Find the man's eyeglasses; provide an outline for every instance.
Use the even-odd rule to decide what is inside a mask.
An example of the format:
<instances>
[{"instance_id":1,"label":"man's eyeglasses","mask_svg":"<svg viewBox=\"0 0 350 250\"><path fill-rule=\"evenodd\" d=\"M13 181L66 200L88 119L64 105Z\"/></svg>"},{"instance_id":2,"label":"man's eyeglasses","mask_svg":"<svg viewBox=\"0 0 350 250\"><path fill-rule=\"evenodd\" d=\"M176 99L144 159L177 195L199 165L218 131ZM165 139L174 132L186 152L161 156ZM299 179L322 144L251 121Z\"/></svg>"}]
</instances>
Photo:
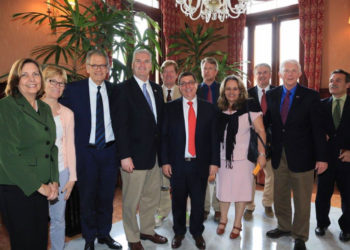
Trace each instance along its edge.
<instances>
[{"instance_id":1,"label":"man's eyeglasses","mask_svg":"<svg viewBox=\"0 0 350 250\"><path fill-rule=\"evenodd\" d=\"M189 81L187 82L180 82L179 84L180 86L189 85L193 85L197 83L194 81Z\"/></svg>"},{"instance_id":2,"label":"man's eyeglasses","mask_svg":"<svg viewBox=\"0 0 350 250\"><path fill-rule=\"evenodd\" d=\"M100 69L107 69L107 66L109 65L105 64L98 65L96 64L89 64L90 67L93 67L91 68L95 70Z\"/></svg>"},{"instance_id":3,"label":"man's eyeglasses","mask_svg":"<svg viewBox=\"0 0 350 250\"><path fill-rule=\"evenodd\" d=\"M59 82L53 79L49 79L49 83L53 86L56 87L60 87L61 88L65 87L65 83L63 82Z\"/></svg>"}]
</instances>

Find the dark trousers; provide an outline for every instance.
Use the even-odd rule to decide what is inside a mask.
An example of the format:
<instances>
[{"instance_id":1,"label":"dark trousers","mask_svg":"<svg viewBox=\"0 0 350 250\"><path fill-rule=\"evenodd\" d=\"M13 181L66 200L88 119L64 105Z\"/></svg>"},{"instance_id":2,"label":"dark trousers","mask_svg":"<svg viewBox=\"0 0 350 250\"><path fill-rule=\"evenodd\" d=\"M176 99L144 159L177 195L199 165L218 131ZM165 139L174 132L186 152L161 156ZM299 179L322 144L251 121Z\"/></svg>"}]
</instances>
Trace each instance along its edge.
<instances>
[{"instance_id":1,"label":"dark trousers","mask_svg":"<svg viewBox=\"0 0 350 250\"><path fill-rule=\"evenodd\" d=\"M184 235L186 232L186 208L188 195L191 200L190 231L193 237L201 236L204 230L203 219L204 221L204 204L208 175L201 173L196 165L195 160L190 162L184 161L183 164L172 169L173 174L171 178L172 198L173 228L175 235Z\"/></svg>"},{"instance_id":2,"label":"dark trousers","mask_svg":"<svg viewBox=\"0 0 350 250\"><path fill-rule=\"evenodd\" d=\"M350 165L344 166L337 164L330 164L327 170L322 174L318 176L318 183L316 200L315 204L316 206L316 210L317 226L322 227L328 227L330 224L329 214L331 203L331 198L333 194L335 182L339 190L341 196L342 214L338 221L341 230L347 233L350 233Z\"/></svg>"},{"instance_id":3,"label":"dark trousers","mask_svg":"<svg viewBox=\"0 0 350 250\"><path fill-rule=\"evenodd\" d=\"M48 203L47 198L35 191L31 196L26 196L20 188L14 185L0 185L0 200L2 216L9 234L11 247L12 250L46 250L48 241Z\"/></svg>"},{"instance_id":4,"label":"dark trousers","mask_svg":"<svg viewBox=\"0 0 350 250\"><path fill-rule=\"evenodd\" d=\"M116 149L115 144L107 148L99 150L95 148L88 147L83 152L79 151L79 156L77 160L77 174L80 199L80 209L82 233L84 239L88 242L93 241L96 237L100 238L109 235L112 223L113 203L118 167L116 155Z\"/></svg>"}]
</instances>

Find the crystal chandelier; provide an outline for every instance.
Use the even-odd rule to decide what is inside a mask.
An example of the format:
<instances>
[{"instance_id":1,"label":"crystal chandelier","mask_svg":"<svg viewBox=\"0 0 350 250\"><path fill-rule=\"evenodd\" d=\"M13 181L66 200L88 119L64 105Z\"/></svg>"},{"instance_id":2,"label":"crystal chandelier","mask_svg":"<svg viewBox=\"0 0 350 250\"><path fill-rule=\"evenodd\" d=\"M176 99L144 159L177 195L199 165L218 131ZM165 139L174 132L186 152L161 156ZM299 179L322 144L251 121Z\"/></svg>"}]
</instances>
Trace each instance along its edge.
<instances>
[{"instance_id":1,"label":"crystal chandelier","mask_svg":"<svg viewBox=\"0 0 350 250\"><path fill-rule=\"evenodd\" d=\"M238 3L233 6L232 7L231 0L176 0L175 6L180 5L181 10L185 15L190 17L192 20L196 20L200 17L208 23L210 19L215 20L219 19L222 23L227 17L234 18L238 18L242 14L246 13L247 7L253 0L238 0ZM196 6L192 6L192 4L196 3Z\"/></svg>"}]
</instances>

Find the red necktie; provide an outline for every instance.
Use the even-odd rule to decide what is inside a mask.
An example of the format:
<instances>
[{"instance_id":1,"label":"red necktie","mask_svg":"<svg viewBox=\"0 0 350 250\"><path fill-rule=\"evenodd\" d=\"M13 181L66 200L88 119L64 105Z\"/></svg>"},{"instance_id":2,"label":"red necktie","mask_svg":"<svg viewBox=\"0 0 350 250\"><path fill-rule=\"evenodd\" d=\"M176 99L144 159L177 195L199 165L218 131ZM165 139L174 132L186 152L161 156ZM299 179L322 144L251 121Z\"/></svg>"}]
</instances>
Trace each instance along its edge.
<instances>
[{"instance_id":1,"label":"red necktie","mask_svg":"<svg viewBox=\"0 0 350 250\"><path fill-rule=\"evenodd\" d=\"M263 112L263 114L265 114L267 110L267 105L266 98L265 89L262 89L262 94L263 92L261 99L261 108Z\"/></svg>"},{"instance_id":2,"label":"red necktie","mask_svg":"<svg viewBox=\"0 0 350 250\"><path fill-rule=\"evenodd\" d=\"M212 87L208 86L208 91L207 100L208 102L213 103L212 92L211 88Z\"/></svg>"},{"instance_id":3,"label":"red necktie","mask_svg":"<svg viewBox=\"0 0 350 250\"><path fill-rule=\"evenodd\" d=\"M197 155L196 154L195 147L195 137L196 119L195 112L193 106L193 102L189 101L188 104L190 106L188 112L188 136L189 134L188 143L188 152L193 156Z\"/></svg>"},{"instance_id":4,"label":"red necktie","mask_svg":"<svg viewBox=\"0 0 350 250\"><path fill-rule=\"evenodd\" d=\"M167 102L170 102L172 99L171 95L171 91L169 88L167 96Z\"/></svg>"},{"instance_id":5,"label":"red necktie","mask_svg":"<svg viewBox=\"0 0 350 250\"><path fill-rule=\"evenodd\" d=\"M286 122L286 121L288 114L289 109L290 97L291 92L288 90L287 90L284 100L282 104L281 111L281 118L284 125Z\"/></svg>"}]
</instances>

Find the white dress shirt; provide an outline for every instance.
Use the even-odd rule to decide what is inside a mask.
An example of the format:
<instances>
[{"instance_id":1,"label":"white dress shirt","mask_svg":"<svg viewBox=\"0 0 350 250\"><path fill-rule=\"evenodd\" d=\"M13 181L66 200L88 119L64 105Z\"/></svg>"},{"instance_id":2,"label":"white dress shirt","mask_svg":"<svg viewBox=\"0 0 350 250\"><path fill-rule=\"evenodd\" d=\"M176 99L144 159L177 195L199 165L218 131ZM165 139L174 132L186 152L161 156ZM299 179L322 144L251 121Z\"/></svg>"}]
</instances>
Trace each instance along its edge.
<instances>
[{"instance_id":1,"label":"white dress shirt","mask_svg":"<svg viewBox=\"0 0 350 250\"><path fill-rule=\"evenodd\" d=\"M261 99L263 94L262 90L264 89L262 88L257 85L258 95L259 102L261 105ZM268 85L265 89L265 95L267 91L270 90L270 85Z\"/></svg>"},{"instance_id":2,"label":"white dress shirt","mask_svg":"<svg viewBox=\"0 0 350 250\"><path fill-rule=\"evenodd\" d=\"M103 104L104 117L105 135L105 143L115 140L115 137L113 132L110 114L109 100L108 98L106 86L104 82L100 85L101 87L100 91L101 95ZM91 144L95 144L96 122L96 103L97 89L98 85L94 83L92 79L90 77L89 80L89 93L90 101L91 123L91 129L89 143Z\"/></svg>"},{"instance_id":3,"label":"white dress shirt","mask_svg":"<svg viewBox=\"0 0 350 250\"><path fill-rule=\"evenodd\" d=\"M188 151L188 142L189 138L188 127L188 114L190 105L188 104L189 100L187 100L184 96L183 99L183 109L185 125L186 137L185 154L184 158L194 158L197 156L192 156ZM197 97L195 97L195 98L191 100L193 104L192 104L195 114L196 118L197 116Z\"/></svg>"},{"instance_id":4,"label":"white dress shirt","mask_svg":"<svg viewBox=\"0 0 350 250\"><path fill-rule=\"evenodd\" d=\"M134 77L138 84L143 94L143 84L146 83L146 87L147 91L150 96L153 110L153 112L156 122L157 120L157 111L156 106L155 99L152 88L148 80L145 82L138 78L134 75Z\"/></svg>"},{"instance_id":5,"label":"white dress shirt","mask_svg":"<svg viewBox=\"0 0 350 250\"><path fill-rule=\"evenodd\" d=\"M166 100L168 94L168 90L172 91L170 93L172 100L174 100L174 92L175 84L172 88L168 88L164 85L163 87L164 89L163 93L165 97Z\"/></svg>"}]
</instances>

